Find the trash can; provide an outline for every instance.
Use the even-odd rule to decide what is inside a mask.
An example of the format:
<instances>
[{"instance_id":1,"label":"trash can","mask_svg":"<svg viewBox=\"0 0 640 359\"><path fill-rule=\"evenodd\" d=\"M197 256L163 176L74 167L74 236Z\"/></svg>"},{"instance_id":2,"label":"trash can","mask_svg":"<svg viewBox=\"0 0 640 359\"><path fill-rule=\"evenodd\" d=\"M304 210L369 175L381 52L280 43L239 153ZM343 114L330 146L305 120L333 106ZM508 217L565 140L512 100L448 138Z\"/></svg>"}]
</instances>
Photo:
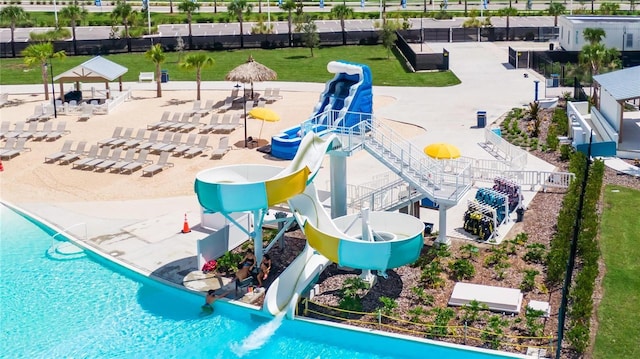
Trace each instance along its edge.
<instances>
[{"instance_id":1,"label":"trash can","mask_svg":"<svg viewBox=\"0 0 640 359\"><path fill-rule=\"evenodd\" d=\"M559 87L559 74L551 74L552 83L552 87Z\"/></svg>"},{"instance_id":2,"label":"trash can","mask_svg":"<svg viewBox=\"0 0 640 359\"><path fill-rule=\"evenodd\" d=\"M523 220L524 213L524 209L522 208L518 208L517 210L516 208L517 219L516 217L516 222L522 222Z\"/></svg>"},{"instance_id":3,"label":"trash can","mask_svg":"<svg viewBox=\"0 0 640 359\"><path fill-rule=\"evenodd\" d=\"M169 77L168 70L161 70L161 83L165 83L169 81Z\"/></svg>"},{"instance_id":4,"label":"trash can","mask_svg":"<svg viewBox=\"0 0 640 359\"><path fill-rule=\"evenodd\" d=\"M549 43L549 50L552 51L554 50L554 43Z\"/></svg>"},{"instance_id":5,"label":"trash can","mask_svg":"<svg viewBox=\"0 0 640 359\"><path fill-rule=\"evenodd\" d=\"M477 127L480 128L484 128L486 125L486 111L477 111Z\"/></svg>"},{"instance_id":6,"label":"trash can","mask_svg":"<svg viewBox=\"0 0 640 359\"><path fill-rule=\"evenodd\" d=\"M431 235L433 228L434 224L433 223L423 222L424 224L424 230L423 234L424 236L428 236Z\"/></svg>"}]
</instances>

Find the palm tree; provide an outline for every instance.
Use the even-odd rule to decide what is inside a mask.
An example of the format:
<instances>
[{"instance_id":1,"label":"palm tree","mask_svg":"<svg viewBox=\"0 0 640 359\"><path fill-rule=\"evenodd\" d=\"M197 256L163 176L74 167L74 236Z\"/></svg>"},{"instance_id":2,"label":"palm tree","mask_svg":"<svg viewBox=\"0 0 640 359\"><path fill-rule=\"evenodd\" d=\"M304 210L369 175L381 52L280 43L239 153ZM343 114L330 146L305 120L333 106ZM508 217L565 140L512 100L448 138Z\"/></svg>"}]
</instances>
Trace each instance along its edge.
<instances>
[{"instance_id":1,"label":"palm tree","mask_svg":"<svg viewBox=\"0 0 640 359\"><path fill-rule=\"evenodd\" d=\"M128 51L131 52L131 43L129 31L129 19L133 16L134 12L131 5L125 2L118 0L115 7L112 11L111 15L112 19L116 20L120 20L124 26L125 30L125 36L127 40L128 47Z\"/></svg>"},{"instance_id":2,"label":"palm tree","mask_svg":"<svg viewBox=\"0 0 640 359\"><path fill-rule=\"evenodd\" d=\"M215 61L204 53L192 53L187 56L184 61L179 64L180 67L188 70L192 69L196 70L197 96L196 100L201 100L200 92L201 94L201 72L202 68L214 65Z\"/></svg>"},{"instance_id":3,"label":"palm tree","mask_svg":"<svg viewBox=\"0 0 640 359\"><path fill-rule=\"evenodd\" d=\"M76 4L72 4L62 9L60 12L61 17L68 19L71 27L72 27L73 43L74 55L78 54L77 46L76 33L76 27L77 23L85 19L88 15L88 11L84 7L80 7Z\"/></svg>"},{"instance_id":4,"label":"palm tree","mask_svg":"<svg viewBox=\"0 0 640 359\"><path fill-rule=\"evenodd\" d=\"M583 36L585 40L589 42L590 45L594 45L600 43L602 39L602 38L606 37L606 34L603 28L585 28L583 31Z\"/></svg>"},{"instance_id":5,"label":"palm tree","mask_svg":"<svg viewBox=\"0 0 640 359\"><path fill-rule=\"evenodd\" d=\"M166 60L166 56L162 48L161 44L156 44L151 46L151 47L147 52L146 50L145 56L152 61L155 65L155 74L157 86L157 97L162 97L161 76L161 64Z\"/></svg>"},{"instance_id":6,"label":"palm tree","mask_svg":"<svg viewBox=\"0 0 640 359\"><path fill-rule=\"evenodd\" d=\"M345 18L353 16L353 9L343 4L334 6L331 10L331 14L339 18L341 27L342 35L343 45L346 45L345 19Z\"/></svg>"},{"instance_id":7,"label":"palm tree","mask_svg":"<svg viewBox=\"0 0 640 359\"><path fill-rule=\"evenodd\" d=\"M229 14L237 19L239 23L240 27L240 32L241 48L245 47L244 46L243 31L243 17L246 13L246 15L250 15L253 5L248 3L247 0L234 0L229 3L227 7Z\"/></svg>"},{"instance_id":8,"label":"palm tree","mask_svg":"<svg viewBox=\"0 0 640 359\"><path fill-rule=\"evenodd\" d=\"M510 16L516 16L518 12L515 8L511 7L511 0L510 3L509 7L503 8L498 10L499 15L502 16L506 16L506 37L508 41L510 38Z\"/></svg>"},{"instance_id":9,"label":"palm tree","mask_svg":"<svg viewBox=\"0 0 640 359\"><path fill-rule=\"evenodd\" d=\"M16 27L16 23L27 18L27 14L21 6L10 5L3 8L0 12L0 18L5 21L10 21L11 40L12 56L15 57L16 55L15 49L14 32Z\"/></svg>"},{"instance_id":10,"label":"palm tree","mask_svg":"<svg viewBox=\"0 0 640 359\"><path fill-rule=\"evenodd\" d=\"M195 2L191 0L183 0L178 6L179 10L187 14L187 18L189 34L189 48L191 49L193 45L192 42L192 13L199 10L200 6L200 3Z\"/></svg>"},{"instance_id":11,"label":"palm tree","mask_svg":"<svg viewBox=\"0 0 640 359\"><path fill-rule=\"evenodd\" d=\"M45 95L45 100L49 100L48 85L48 69L47 62L52 58L64 58L66 55L64 51L54 52L54 48L52 43L49 42L45 43L35 43L29 46L22 51L23 60L26 65L30 67L40 66L41 72Z\"/></svg>"},{"instance_id":12,"label":"palm tree","mask_svg":"<svg viewBox=\"0 0 640 359\"><path fill-rule=\"evenodd\" d=\"M558 16L564 14L565 10L566 12L566 7L562 4L557 2L555 3L551 2L547 11L550 16L554 16L554 27L557 27L558 21Z\"/></svg>"},{"instance_id":13,"label":"palm tree","mask_svg":"<svg viewBox=\"0 0 640 359\"><path fill-rule=\"evenodd\" d=\"M292 11L296 9L296 4L294 0L285 0L280 6L280 8L288 13L288 29L289 47L293 46L292 29Z\"/></svg>"}]
</instances>

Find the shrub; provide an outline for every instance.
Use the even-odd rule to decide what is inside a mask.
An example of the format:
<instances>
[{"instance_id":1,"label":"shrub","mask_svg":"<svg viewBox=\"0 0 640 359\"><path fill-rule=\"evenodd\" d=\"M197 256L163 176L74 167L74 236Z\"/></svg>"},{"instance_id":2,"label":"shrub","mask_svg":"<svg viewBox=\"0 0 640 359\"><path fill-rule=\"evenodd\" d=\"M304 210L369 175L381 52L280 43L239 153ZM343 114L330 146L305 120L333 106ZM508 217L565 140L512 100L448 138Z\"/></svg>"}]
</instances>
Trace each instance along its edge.
<instances>
[{"instance_id":1,"label":"shrub","mask_svg":"<svg viewBox=\"0 0 640 359\"><path fill-rule=\"evenodd\" d=\"M475 274L475 269L472 263L467 259L459 259L450 263L449 267L453 275L456 280L469 279L473 278Z\"/></svg>"},{"instance_id":2,"label":"shrub","mask_svg":"<svg viewBox=\"0 0 640 359\"><path fill-rule=\"evenodd\" d=\"M230 252L226 252L224 255L217 259L217 267L220 272L233 272L237 271L239 262L242 260L242 255L237 253Z\"/></svg>"},{"instance_id":3,"label":"shrub","mask_svg":"<svg viewBox=\"0 0 640 359\"><path fill-rule=\"evenodd\" d=\"M502 319L499 315L492 315L487 322L487 326L481 335L481 339L492 349L498 349L504 335L504 331L503 329L508 323L507 321Z\"/></svg>"},{"instance_id":4,"label":"shrub","mask_svg":"<svg viewBox=\"0 0 640 359\"><path fill-rule=\"evenodd\" d=\"M433 338L447 336L448 334L448 328L449 322L455 317L455 312L450 308L434 308L433 310L436 314L433 325L428 332L428 335Z\"/></svg>"},{"instance_id":5,"label":"shrub","mask_svg":"<svg viewBox=\"0 0 640 359\"><path fill-rule=\"evenodd\" d=\"M561 155L560 158L562 161L566 161L569 160L570 156L573 151L573 147L569 145L565 144L564 144L560 146L560 151Z\"/></svg>"},{"instance_id":6,"label":"shrub","mask_svg":"<svg viewBox=\"0 0 640 359\"><path fill-rule=\"evenodd\" d=\"M397 302L393 299L388 297L383 296L379 298L380 303L382 303L382 308L381 306L380 310L383 315L388 316L392 315L394 311L398 306Z\"/></svg>"},{"instance_id":7,"label":"shrub","mask_svg":"<svg viewBox=\"0 0 640 359\"><path fill-rule=\"evenodd\" d=\"M480 312L484 310L488 310L488 306L486 304L478 302L477 300L472 300L467 304L462 306L463 315L462 319L465 324L469 325L480 319Z\"/></svg>"},{"instance_id":8,"label":"shrub","mask_svg":"<svg viewBox=\"0 0 640 359\"><path fill-rule=\"evenodd\" d=\"M553 124L551 124L548 129L546 140L546 143L549 149L554 151L558 148L559 142L558 138L557 137L557 125Z\"/></svg>"},{"instance_id":9,"label":"shrub","mask_svg":"<svg viewBox=\"0 0 640 359\"><path fill-rule=\"evenodd\" d=\"M539 271L532 269L525 269L524 272L524 276L522 281L520 285L520 289L525 292L529 292L535 288L535 278L539 273Z\"/></svg>"},{"instance_id":10,"label":"shrub","mask_svg":"<svg viewBox=\"0 0 640 359\"><path fill-rule=\"evenodd\" d=\"M342 287L340 291L341 298L339 302L339 306L341 309L353 311L362 311L362 303L359 294L361 290L367 289L367 283L359 277L352 277L345 280Z\"/></svg>"},{"instance_id":11,"label":"shrub","mask_svg":"<svg viewBox=\"0 0 640 359\"><path fill-rule=\"evenodd\" d=\"M540 310L536 310L531 308L527 306L525 313L526 324L526 328L530 336L534 336L535 337L540 336L544 327L544 323L541 323L541 318L544 314L544 311Z\"/></svg>"},{"instance_id":12,"label":"shrub","mask_svg":"<svg viewBox=\"0 0 640 359\"><path fill-rule=\"evenodd\" d=\"M445 284L444 279L440 276L443 270L442 266L439 261L433 261L427 266L423 270L420 278L428 287L433 288L440 288Z\"/></svg>"},{"instance_id":13,"label":"shrub","mask_svg":"<svg viewBox=\"0 0 640 359\"><path fill-rule=\"evenodd\" d=\"M535 263L544 264L546 261L546 245L539 243L532 243L526 247L528 251L527 251L523 257L524 260L529 263Z\"/></svg>"},{"instance_id":14,"label":"shrub","mask_svg":"<svg viewBox=\"0 0 640 359\"><path fill-rule=\"evenodd\" d=\"M424 288L420 287L412 287L411 290L416 296L421 303L428 306L432 306L435 301L434 296L425 292Z\"/></svg>"},{"instance_id":15,"label":"shrub","mask_svg":"<svg viewBox=\"0 0 640 359\"><path fill-rule=\"evenodd\" d=\"M414 307L409 310L408 309L408 314L411 316L409 320L414 323L422 323L422 316L426 315L430 312L423 307L419 306L416 307Z\"/></svg>"}]
</instances>

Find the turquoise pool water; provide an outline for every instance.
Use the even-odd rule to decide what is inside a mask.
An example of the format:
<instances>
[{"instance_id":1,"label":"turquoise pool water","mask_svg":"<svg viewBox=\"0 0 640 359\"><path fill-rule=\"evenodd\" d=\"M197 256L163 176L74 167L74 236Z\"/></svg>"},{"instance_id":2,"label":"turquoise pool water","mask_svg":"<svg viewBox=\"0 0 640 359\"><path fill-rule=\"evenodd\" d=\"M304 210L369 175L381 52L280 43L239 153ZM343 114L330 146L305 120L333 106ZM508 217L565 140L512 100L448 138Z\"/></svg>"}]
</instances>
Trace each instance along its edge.
<instances>
[{"instance_id":1,"label":"turquoise pool water","mask_svg":"<svg viewBox=\"0 0 640 359\"><path fill-rule=\"evenodd\" d=\"M232 358L257 356L261 359L278 358L418 358L439 356L449 358L497 358L490 354L394 339L297 321L270 321L251 310L226 303L217 303L215 315L203 316L200 311L203 297L160 284L126 270L94 255L64 261L51 259L46 252L56 241L45 231L6 207L0 204L0 344L0 358Z\"/></svg>"}]
</instances>

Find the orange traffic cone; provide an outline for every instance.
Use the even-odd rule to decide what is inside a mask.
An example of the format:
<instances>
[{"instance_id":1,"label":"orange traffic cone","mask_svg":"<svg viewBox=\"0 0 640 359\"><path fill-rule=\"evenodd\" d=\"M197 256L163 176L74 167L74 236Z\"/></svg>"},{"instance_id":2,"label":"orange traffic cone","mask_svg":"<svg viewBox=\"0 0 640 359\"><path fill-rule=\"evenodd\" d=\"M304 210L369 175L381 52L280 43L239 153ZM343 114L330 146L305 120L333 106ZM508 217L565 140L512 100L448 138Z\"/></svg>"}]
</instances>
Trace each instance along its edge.
<instances>
[{"instance_id":1,"label":"orange traffic cone","mask_svg":"<svg viewBox=\"0 0 640 359\"><path fill-rule=\"evenodd\" d=\"M191 231L190 227L189 226L187 218L187 214L185 212L183 228L182 231L182 233L190 233Z\"/></svg>"}]
</instances>

